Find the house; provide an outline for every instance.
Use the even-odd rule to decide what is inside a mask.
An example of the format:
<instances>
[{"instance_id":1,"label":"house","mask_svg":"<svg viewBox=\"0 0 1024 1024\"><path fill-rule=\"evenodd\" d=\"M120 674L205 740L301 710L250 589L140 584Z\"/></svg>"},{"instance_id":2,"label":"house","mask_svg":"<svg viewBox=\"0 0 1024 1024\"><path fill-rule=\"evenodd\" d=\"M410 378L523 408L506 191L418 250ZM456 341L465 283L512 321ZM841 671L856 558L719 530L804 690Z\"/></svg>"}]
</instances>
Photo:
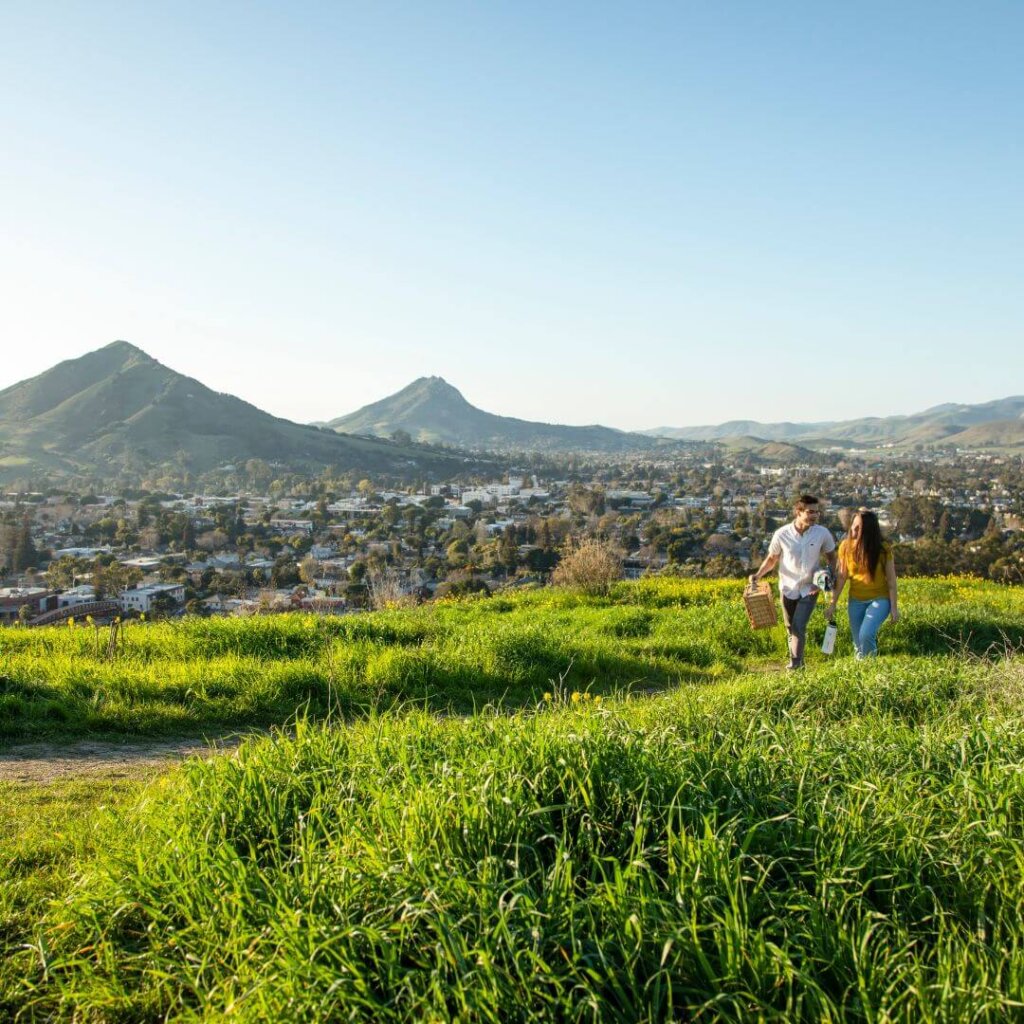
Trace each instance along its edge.
<instances>
[{"instance_id":1,"label":"house","mask_svg":"<svg viewBox=\"0 0 1024 1024\"><path fill-rule=\"evenodd\" d=\"M58 597L58 608L73 608L81 605L93 603L97 600L95 589L91 584L82 584L64 591Z\"/></svg>"},{"instance_id":2,"label":"house","mask_svg":"<svg viewBox=\"0 0 1024 1024\"><path fill-rule=\"evenodd\" d=\"M176 604L180 604L184 599L184 585L179 583L167 583L165 584L153 584L132 588L121 592L118 596L118 600L124 611L134 611L142 613L148 613L157 599L164 595Z\"/></svg>"},{"instance_id":3,"label":"house","mask_svg":"<svg viewBox=\"0 0 1024 1024\"><path fill-rule=\"evenodd\" d=\"M313 533L314 526L311 520L279 518L273 518L270 523L270 527L277 533L304 533L308 535Z\"/></svg>"}]
</instances>

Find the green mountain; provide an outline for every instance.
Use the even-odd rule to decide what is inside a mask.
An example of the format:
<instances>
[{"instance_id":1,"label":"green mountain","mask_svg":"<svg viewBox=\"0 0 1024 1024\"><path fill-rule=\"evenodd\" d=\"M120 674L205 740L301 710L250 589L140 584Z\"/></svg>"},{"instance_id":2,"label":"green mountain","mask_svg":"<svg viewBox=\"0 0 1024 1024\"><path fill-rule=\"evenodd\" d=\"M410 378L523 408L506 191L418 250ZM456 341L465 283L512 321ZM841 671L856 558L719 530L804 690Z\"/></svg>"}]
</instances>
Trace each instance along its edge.
<instances>
[{"instance_id":1,"label":"green mountain","mask_svg":"<svg viewBox=\"0 0 1024 1024\"><path fill-rule=\"evenodd\" d=\"M980 404L942 404L909 416L871 417L853 420L804 423L791 422L763 423L747 420L726 422L721 424L679 428L665 427L644 431L649 436L660 436L689 441L716 441L735 436L752 435L766 440L781 441L819 447L832 444L873 446L878 445L909 446L919 444L930 446L982 447L995 445L1009 447L1024 445L1024 396L1013 396Z\"/></svg>"},{"instance_id":2,"label":"green mountain","mask_svg":"<svg viewBox=\"0 0 1024 1024\"><path fill-rule=\"evenodd\" d=\"M293 469L321 470L326 466L349 471L388 473L405 476L450 472L464 466L464 459L416 445L401 445L377 439L352 437L277 418L233 396L212 391L198 381L175 372L127 342L118 341L78 358L66 361L37 376L0 391L0 476L35 474L75 474L146 473L165 463L197 473L254 458Z\"/></svg>"},{"instance_id":3,"label":"green mountain","mask_svg":"<svg viewBox=\"0 0 1024 1024\"><path fill-rule=\"evenodd\" d=\"M494 451L525 450L555 452L564 451L603 453L648 452L666 444L664 440L597 425L573 426L535 422L488 413L470 404L458 390L439 376L419 378L395 394L329 422L327 427L351 433L386 436L402 430L418 441L456 445L463 448Z\"/></svg>"}]
</instances>

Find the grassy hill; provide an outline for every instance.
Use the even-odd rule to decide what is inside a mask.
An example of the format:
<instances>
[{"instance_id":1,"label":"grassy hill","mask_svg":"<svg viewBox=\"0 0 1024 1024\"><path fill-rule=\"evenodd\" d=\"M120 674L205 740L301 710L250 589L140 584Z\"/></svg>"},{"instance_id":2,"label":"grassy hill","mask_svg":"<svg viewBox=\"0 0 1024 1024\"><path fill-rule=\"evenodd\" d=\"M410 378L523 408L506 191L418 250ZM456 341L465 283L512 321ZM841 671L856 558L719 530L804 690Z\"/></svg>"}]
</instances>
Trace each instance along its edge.
<instances>
[{"instance_id":1,"label":"grassy hill","mask_svg":"<svg viewBox=\"0 0 1024 1024\"><path fill-rule=\"evenodd\" d=\"M722 438L717 442L730 454L735 455L744 454L764 461L782 463L813 462L820 458L819 453L800 445L782 441L767 441L761 437L748 436L731 436Z\"/></svg>"},{"instance_id":2,"label":"grassy hill","mask_svg":"<svg viewBox=\"0 0 1024 1024\"><path fill-rule=\"evenodd\" d=\"M471 405L458 390L440 377L426 377L418 379L397 393L330 422L329 427L351 433L388 436L401 429L418 441L451 444L465 448L498 451L516 450L606 452L651 451L665 445L665 441L597 425L573 426L534 422L488 413Z\"/></svg>"},{"instance_id":3,"label":"grassy hill","mask_svg":"<svg viewBox=\"0 0 1024 1024\"><path fill-rule=\"evenodd\" d=\"M1024 446L1024 420L1015 419L996 421L974 425L950 435L945 440L960 447L993 447L1018 448Z\"/></svg>"},{"instance_id":4,"label":"grassy hill","mask_svg":"<svg viewBox=\"0 0 1024 1024\"><path fill-rule=\"evenodd\" d=\"M0 836L0 1016L44 1020L458 1020L999 1021L1015 1018L1024 980L1024 728L1020 716L1024 592L974 580L907 581L901 623L883 629L880 660L854 663L845 637L836 658L815 655L804 674L765 673L782 654L782 636L747 629L736 583L657 580L622 585L607 599L551 591L331 620L303 616L131 627L125 649L113 663L95 655L90 629L5 630L2 722L32 721L32 702L49 705L51 727L73 731L260 720L300 707L306 715L285 734L249 741L235 756L193 761L103 810L95 793L75 811L58 793L2 792L19 825ZM438 716L427 709L473 707L474 714ZM479 707L500 693L501 710Z\"/></svg>"},{"instance_id":5,"label":"grassy hill","mask_svg":"<svg viewBox=\"0 0 1024 1024\"><path fill-rule=\"evenodd\" d=\"M163 464L178 464L195 473L256 457L293 468L317 470L329 465L344 470L406 474L457 471L464 461L420 446L401 446L374 439L349 437L276 418L233 396L212 391L199 382L167 368L136 347L119 341L79 358L64 362L36 377L0 391L0 473L24 475L27 469L53 473L108 473L116 469L145 472Z\"/></svg>"}]
</instances>

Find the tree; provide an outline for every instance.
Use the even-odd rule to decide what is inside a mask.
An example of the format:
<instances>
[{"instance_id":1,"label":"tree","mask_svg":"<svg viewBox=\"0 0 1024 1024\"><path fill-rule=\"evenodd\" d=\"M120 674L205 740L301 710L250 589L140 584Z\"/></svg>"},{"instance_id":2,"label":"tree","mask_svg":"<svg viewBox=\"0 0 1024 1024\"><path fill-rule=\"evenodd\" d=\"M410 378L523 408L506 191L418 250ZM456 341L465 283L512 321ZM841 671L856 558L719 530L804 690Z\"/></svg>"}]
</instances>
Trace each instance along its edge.
<instances>
[{"instance_id":1,"label":"tree","mask_svg":"<svg viewBox=\"0 0 1024 1024\"><path fill-rule=\"evenodd\" d=\"M515 526L507 526L503 533L499 545L499 557L507 572L514 572L518 563L518 546Z\"/></svg>"},{"instance_id":2,"label":"tree","mask_svg":"<svg viewBox=\"0 0 1024 1024\"><path fill-rule=\"evenodd\" d=\"M294 586L299 583L299 574L297 565L290 556L284 555L276 560L271 571L271 583L273 587L280 589Z\"/></svg>"},{"instance_id":3,"label":"tree","mask_svg":"<svg viewBox=\"0 0 1024 1024\"><path fill-rule=\"evenodd\" d=\"M245 465L245 470L250 483L255 489L264 490L270 482L272 478L272 472L270 466L262 459L254 458L248 460Z\"/></svg>"},{"instance_id":4,"label":"tree","mask_svg":"<svg viewBox=\"0 0 1024 1024\"><path fill-rule=\"evenodd\" d=\"M605 510L605 500L604 491L599 488L591 488L575 485L569 490L568 502L570 509L578 515L586 516L603 514Z\"/></svg>"},{"instance_id":5,"label":"tree","mask_svg":"<svg viewBox=\"0 0 1024 1024\"><path fill-rule=\"evenodd\" d=\"M11 567L14 572L22 572L36 565L38 560L38 552L32 539L29 519L27 514L16 532L10 560Z\"/></svg>"},{"instance_id":6,"label":"tree","mask_svg":"<svg viewBox=\"0 0 1024 1024\"><path fill-rule=\"evenodd\" d=\"M460 565L464 564L469 553L468 543L463 539L458 539L450 543L446 550L446 557L449 563L453 565Z\"/></svg>"},{"instance_id":7,"label":"tree","mask_svg":"<svg viewBox=\"0 0 1024 1024\"><path fill-rule=\"evenodd\" d=\"M127 567L113 559L107 564L101 565L98 560L94 567L93 580L97 599L113 599L130 586L140 581L143 574L137 569Z\"/></svg>"},{"instance_id":8,"label":"tree","mask_svg":"<svg viewBox=\"0 0 1024 1024\"><path fill-rule=\"evenodd\" d=\"M299 566L299 575L301 580L308 585L313 585L320 574L320 562L311 555L307 555L301 562Z\"/></svg>"},{"instance_id":9,"label":"tree","mask_svg":"<svg viewBox=\"0 0 1024 1024\"><path fill-rule=\"evenodd\" d=\"M46 572L47 585L52 589L59 590L66 590L74 587L77 575L83 572L85 567L83 562L71 556L65 556L55 561L51 562Z\"/></svg>"},{"instance_id":10,"label":"tree","mask_svg":"<svg viewBox=\"0 0 1024 1024\"><path fill-rule=\"evenodd\" d=\"M114 536L115 541L119 546L126 547L136 539L136 533L129 523L125 518L118 518Z\"/></svg>"},{"instance_id":11,"label":"tree","mask_svg":"<svg viewBox=\"0 0 1024 1024\"><path fill-rule=\"evenodd\" d=\"M164 592L154 596L150 606L150 612L154 618L162 618L167 616L177 606L175 601L168 593Z\"/></svg>"}]
</instances>

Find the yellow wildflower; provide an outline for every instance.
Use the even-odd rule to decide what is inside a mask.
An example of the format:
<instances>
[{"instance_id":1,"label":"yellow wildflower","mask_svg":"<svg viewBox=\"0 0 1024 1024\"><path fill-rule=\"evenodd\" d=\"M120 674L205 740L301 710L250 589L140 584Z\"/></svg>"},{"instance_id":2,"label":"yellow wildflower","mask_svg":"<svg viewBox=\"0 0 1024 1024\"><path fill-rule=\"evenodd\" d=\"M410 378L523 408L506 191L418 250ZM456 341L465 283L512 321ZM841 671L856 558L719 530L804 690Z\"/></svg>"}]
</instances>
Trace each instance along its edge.
<instances>
[{"instance_id":1,"label":"yellow wildflower","mask_svg":"<svg viewBox=\"0 0 1024 1024\"><path fill-rule=\"evenodd\" d=\"M75 624L75 620L73 616L70 616L67 621L67 623L69 627L73 628Z\"/></svg>"},{"instance_id":2,"label":"yellow wildflower","mask_svg":"<svg viewBox=\"0 0 1024 1024\"><path fill-rule=\"evenodd\" d=\"M554 698L550 692L545 692L543 695L543 700L547 702L551 702Z\"/></svg>"},{"instance_id":3,"label":"yellow wildflower","mask_svg":"<svg viewBox=\"0 0 1024 1024\"><path fill-rule=\"evenodd\" d=\"M578 691L574 691L571 696L572 703L579 703L582 698L581 695Z\"/></svg>"}]
</instances>

